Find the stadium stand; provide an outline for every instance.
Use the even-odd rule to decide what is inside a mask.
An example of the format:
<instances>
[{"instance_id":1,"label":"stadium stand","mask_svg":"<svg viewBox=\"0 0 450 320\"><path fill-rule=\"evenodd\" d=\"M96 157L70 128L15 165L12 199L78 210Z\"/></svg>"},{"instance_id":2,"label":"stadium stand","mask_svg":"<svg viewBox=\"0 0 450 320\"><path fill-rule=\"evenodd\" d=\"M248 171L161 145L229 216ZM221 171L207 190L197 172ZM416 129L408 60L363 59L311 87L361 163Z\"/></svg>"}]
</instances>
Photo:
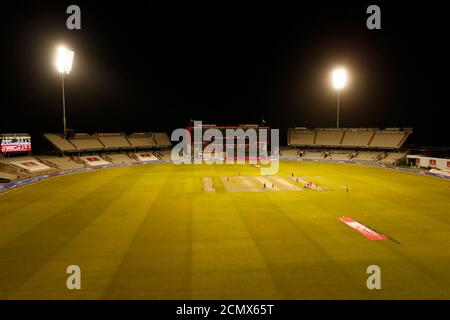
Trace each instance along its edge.
<instances>
[{"instance_id":1,"label":"stadium stand","mask_svg":"<svg viewBox=\"0 0 450 320\"><path fill-rule=\"evenodd\" d=\"M111 162L111 163L118 164L132 163L136 161L136 160L132 158L127 154L107 154L109 155L104 155L103 158L104 158Z\"/></svg>"},{"instance_id":2,"label":"stadium stand","mask_svg":"<svg viewBox=\"0 0 450 320\"><path fill-rule=\"evenodd\" d=\"M89 155L91 156L83 156L79 157L79 159L89 166L96 166L107 165L111 163L98 156L94 155Z\"/></svg>"},{"instance_id":3,"label":"stadium stand","mask_svg":"<svg viewBox=\"0 0 450 320\"><path fill-rule=\"evenodd\" d=\"M375 131L375 134L370 144L371 147L387 148L400 148L401 144L407 137L408 133L404 131L400 131L399 129L387 129L382 131L380 130Z\"/></svg>"},{"instance_id":4,"label":"stadium stand","mask_svg":"<svg viewBox=\"0 0 450 320\"><path fill-rule=\"evenodd\" d=\"M368 147L370 142L374 135L374 130L372 129L346 129L344 133L343 139L341 145L345 147Z\"/></svg>"},{"instance_id":5,"label":"stadium stand","mask_svg":"<svg viewBox=\"0 0 450 320\"><path fill-rule=\"evenodd\" d=\"M288 134L288 145L297 146L314 145L315 133L315 131L310 130L306 128L295 128L293 129L289 129Z\"/></svg>"},{"instance_id":6,"label":"stadium stand","mask_svg":"<svg viewBox=\"0 0 450 320\"><path fill-rule=\"evenodd\" d=\"M69 141L79 150L83 150L87 151L92 150L97 150L104 149L105 147L97 138L96 136L87 134L88 133L76 133L73 138L69 138Z\"/></svg>"},{"instance_id":7,"label":"stadium stand","mask_svg":"<svg viewBox=\"0 0 450 320\"><path fill-rule=\"evenodd\" d=\"M0 172L6 174L11 175L9 176L14 176L18 179L25 175L25 170L23 170L17 167L10 165L6 162L0 162Z\"/></svg>"},{"instance_id":8,"label":"stadium stand","mask_svg":"<svg viewBox=\"0 0 450 320\"><path fill-rule=\"evenodd\" d=\"M288 131L288 146L302 146L309 147L316 146L345 147L360 147L386 149L396 149L400 148L412 131L410 128L401 129L399 128L388 128L383 130L377 129L325 129L321 128L313 130L301 127L302 128L290 128Z\"/></svg>"},{"instance_id":9,"label":"stadium stand","mask_svg":"<svg viewBox=\"0 0 450 320\"><path fill-rule=\"evenodd\" d=\"M324 159L324 152L322 151L304 151L303 154L302 158L305 159L316 160L320 160Z\"/></svg>"},{"instance_id":10,"label":"stadium stand","mask_svg":"<svg viewBox=\"0 0 450 320\"><path fill-rule=\"evenodd\" d=\"M14 157L2 159L0 161L3 165L3 167L14 167L20 170L15 172L19 174L25 172L30 173L39 172L54 171L52 168L44 164L37 159L33 157L26 156L24 157ZM6 170L1 170L4 171Z\"/></svg>"},{"instance_id":11,"label":"stadium stand","mask_svg":"<svg viewBox=\"0 0 450 320\"><path fill-rule=\"evenodd\" d=\"M156 142L158 146L163 147L171 147L172 145L167 133L163 132L155 132L157 133L153 133L155 142Z\"/></svg>"},{"instance_id":12,"label":"stadium stand","mask_svg":"<svg viewBox=\"0 0 450 320\"><path fill-rule=\"evenodd\" d=\"M98 151L100 152L112 150L131 150L129 151L140 149L154 149L171 147L171 142L168 136L165 132L157 132L155 133L145 132L143 133L133 133L128 137L123 133L97 133L93 135L85 133L75 133L67 139L59 134L45 133L44 137L62 154L71 152L80 154L86 151Z\"/></svg>"},{"instance_id":13,"label":"stadium stand","mask_svg":"<svg viewBox=\"0 0 450 320\"><path fill-rule=\"evenodd\" d=\"M97 133L96 135L98 139L105 147L106 148L113 149L117 149L130 148L131 146L130 142L127 140L124 133Z\"/></svg>"},{"instance_id":14,"label":"stadium stand","mask_svg":"<svg viewBox=\"0 0 450 320\"><path fill-rule=\"evenodd\" d=\"M137 160L142 162L151 161L155 161L160 159L152 153L135 153L134 155Z\"/></svg>"},{"instance_id":15,"label":"stadium stand","mask_svg":"<svg viewBox=\"0 0 450 320\"><path fill-rule=\"evenodd\" d=\"M280 155L281 157L292 158L297 158L299 156L298 153L299 151L297 149L289 148L280 148Z\"/></svg>"},{"instance_id":16,"label":"stadium stand","mask_svg":"<svg viewBox=\"0 0 450 320\"><path fill-rule=\"evenodd\" d=\"M331 160L346 161L350 160L352 156L352 153L348 152L334 150L329 152L326 158L327 160Z\"/></svg>"},{"instance_id":17,"label":"stadium stand","mask_svg":"<svg viewBox=\"0 0 450 320\"><path fill-rule=\"evenodd\" d=\"M133 147L143 147L150 148L158 146L155 140L154 139L154 135L151 133L132 133L132 134L128 136L128 140Z\"/></svg>"},{"instance_id":18,"label":"stadium stand","mask_svg":"<svg viewBox=\"0 0 450 320\"><path fill-rule=\"evenodd\" d=\"M16 180L17 179L21 177L14 174L9 173L5 172L1 172L0 170L0 183L4 183Z\"/></svg>"},{"instance_id":19,"label":"stadium stand","mask_svg":"<svg viewBox=\"0 0 450 320\"><path fill-rule=\"evenodd\" d=\"M316 131L315 145L320 146L318 145L327 146L333 146L340 145L342 140L343 135L345 131L344 130L334 129L322 129Z\"/></svg>"},{"instance_id":20,"label":"stadium stand","mask_svg":"<svg viewBox=\"0 0 450 320\"><path fill-rule=\"evenodd\" d=\"M157 152L158 157L162 160L171 160L171 150L165 150Z\"/></svg>"},{"instance_id":21,"label":"stadium stand","mask_svg":"<svg viewBox=\"0 0 450 320\"><path fill-rule=\"evenodd\" d=\"M52 157L39 157L38 159L45 164L51 167L57 168L61 170L69 170L83 168L86 166L81 163L76 162L69 157L60 157L54 156Z\"/></svg>"},{"instance_id":22,"label":"stadium stand","mask_svg":"<svg viewBox=\"0 0 450 320\"><path fill-rule=\"evenodd\" d=\"M361 161L376 162L381 157L381 153L379 152L375 152L359 151L361 152L357 152L355 156L350 160L355 161Z\"/></svg>"},{"instance_id":23,"label":"stadium stand","mask_svg":"<svg viewBox=\"0 0 450 320\"><path fill-rule=\"evenodd\" d=\"M61 135L55 134L46 133L44 136L45 138L59 150L63 152L72 151L76 151L77 149L71 142L66 139Z\"/></svg>"},{"instance_id":24,"label":"stadium stand","mask_svg":"<svg viewBox=\"0 0 450 320\"><path fill-rule=\"evenodd\" d=\"M408 153L406 152L389 152L381 161L381 163L390 165L394 165L398 164L404 160L405 160Z\"/></svg>"}]
</instances>

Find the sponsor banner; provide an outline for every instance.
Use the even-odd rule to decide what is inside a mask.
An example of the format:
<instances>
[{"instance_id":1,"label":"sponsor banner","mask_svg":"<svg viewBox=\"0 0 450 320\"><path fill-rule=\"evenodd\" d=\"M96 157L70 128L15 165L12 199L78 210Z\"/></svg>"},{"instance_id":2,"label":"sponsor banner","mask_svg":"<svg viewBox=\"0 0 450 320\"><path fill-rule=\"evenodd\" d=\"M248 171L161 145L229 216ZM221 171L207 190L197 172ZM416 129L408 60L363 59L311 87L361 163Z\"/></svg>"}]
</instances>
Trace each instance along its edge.
<instances>
[{"instance_id":1,"label":"sponsor banner","mask_svg":"<svg viewBox=\"0 0 450 320\"><path fill-rule=\"evenodd\" d=\"M143 162L150 161L155 161L159 160L156 156L150 153L137 153L135 154L139 161Z\"/></svg>"},{"instance_id":2,"label":"sponsor banner","mask_svg":"<svg viewBox=\"0 0 450 320\"><path fill-rule=\"evenodd\" d=\"M339 217L339 221L340 220L361 234L370 240L388 240L388 238L384 235L373 230L367 227L355 220L349 217Z\"/></svg>"},{"instance_id":3,"label":"sponsor banner","mask_svg":"<svg viewBox=\"0 0 450 320\"><path fill-rule=\"evenodd\" d=\"M24 169L29 172L35 172L40 171L51 170L51 168L42 163L35 160L29 159L31 160L27 160L10 162L10 164L12 164L23 169Z\"/></svg>"},{"instance_id":4,"label":"sponsor banner","mask_svg":"<svg viewBox=\"0 0 450 320\"><path fill-rule=\"evenodd\" d=\"M91 166L100 166L109 165L110 163L101 158L97 156L85 156L79 158L88 165Z\"/></svg>"}]
</instances>

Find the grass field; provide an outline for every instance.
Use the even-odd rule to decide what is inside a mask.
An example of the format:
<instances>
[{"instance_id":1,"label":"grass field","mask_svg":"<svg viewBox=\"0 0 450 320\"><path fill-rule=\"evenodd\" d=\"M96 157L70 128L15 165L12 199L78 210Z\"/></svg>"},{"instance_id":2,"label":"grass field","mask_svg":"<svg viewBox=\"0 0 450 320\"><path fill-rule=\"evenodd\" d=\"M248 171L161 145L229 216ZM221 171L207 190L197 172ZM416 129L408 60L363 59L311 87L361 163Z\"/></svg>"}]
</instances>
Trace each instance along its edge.
<instances>
[{"instance_id":1,"label":"grass field","mask_svg":"<svg viewBox=\"0 0 450 320\"><path fill-rule=\"evenodd\" d=\"M324 190L249 192L226 192L223 177L259 176L259 169L249 165L144 165L93 171L53 178L0 195L0 299L450 299L450 181L387 169L343 164L283 162L277 175L293 183L289 176L294 173L328 188ZM371 241L340 221L339 216L348 216L390 237L388 241ZM81 290L68 290L66 286L66 267L77 264L81 269ZM382 290L368 290L366 267L373 264L380 266ZM203 177L211 177L215 192L204 192ZM345 190L346 185L350 190L348 197Z\"/></svg>"}]
</instances>

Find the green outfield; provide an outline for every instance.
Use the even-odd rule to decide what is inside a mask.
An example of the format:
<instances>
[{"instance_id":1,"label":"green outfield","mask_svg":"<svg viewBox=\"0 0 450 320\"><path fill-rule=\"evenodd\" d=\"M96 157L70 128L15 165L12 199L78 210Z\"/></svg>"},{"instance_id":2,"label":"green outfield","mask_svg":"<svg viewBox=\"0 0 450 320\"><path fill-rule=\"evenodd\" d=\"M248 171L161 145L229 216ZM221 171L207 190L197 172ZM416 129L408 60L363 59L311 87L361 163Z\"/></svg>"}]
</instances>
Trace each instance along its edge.
<instances>
[{"instance_id":1,"label":"green outfield","mask_svg":"<svg viewBox=\"0 0 450 320\"><path fill-rule=\"evenodd\" d=\"M259 192L259 169L249 165L177 165L169 164L141 165L100 170L56 177L0 195L0 299L450 299L450 181L387 169L345 164L282 162L273 187L269 181L266 189ZM391 238L384 241L371 241L339 220L340 215L350 217ZM381 269L381 290L369 290L366 285L368 265L378 265ZM68 290L66 267L77 264L81 269L81 290ZM303 187L302 180L309 181L324 188L311 189ZM298 182L290 177L292 173L302 179Z\"/></svg>"}]
</instances>

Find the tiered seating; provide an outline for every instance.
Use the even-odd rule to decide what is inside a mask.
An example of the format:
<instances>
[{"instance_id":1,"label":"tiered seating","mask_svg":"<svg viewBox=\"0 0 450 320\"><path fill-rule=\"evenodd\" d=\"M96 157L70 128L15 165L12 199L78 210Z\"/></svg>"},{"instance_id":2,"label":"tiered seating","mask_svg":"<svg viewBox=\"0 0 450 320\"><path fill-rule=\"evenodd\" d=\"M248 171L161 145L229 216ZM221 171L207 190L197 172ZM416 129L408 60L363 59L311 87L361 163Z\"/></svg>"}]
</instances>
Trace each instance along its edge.
<instances>
[{"instance_id":1,"label":"tiered seating","mask_svg":"<svg viewBox=\"0 0 450 320\"><path fill-rule=\"evenodd\" d=\"M384 130L382 131L376 131L374 136L370 144L371 147L390 148L398 148L400 145L404 140L408 134L408 133L403 131L397 130Z\"/></svg>"},{"instance_id":2,"label":"tiered seating","mask_svg":"<svg viewBox=\"0 0 450 320\"><path fill-rule=\"evenodd\" d=\"M380 155L380 152L368 152L360 151L362 152L358 152L355 157L352 158L352 161L364 161L375 162L379 159Z\"/></svg>"},{"instance_id":3,"label":"tiered seating","mask_svg":"<svg viewBox=\"0 0 450 320\"><path fill-rule=\"evenodd\" d=\"M56 157L39 157L40 160L44 163L50 166L57 168L61 170L69 170L82 168L86 167L82 164L74 161L69 157L58 157L54 156Z\"/></svg>"},{"instance_id":4,"label":"tiered seating","mask_svg":"<svg viewBox=\"0 0 450 320\"><path fill-rule=\"evenodd\" d=\"M25 175L26 173L26 171L22 169L12 165L6 162L2 162L0 158L0 172L3 174L7 175L14 176L18 179Z\"/></svg>"},{"instance_id":5,"label":"tiered seating","mask_svg":"<svg viewBox=\"0 0 450 320\"><path fill-rule=\"evenodd\" d=\"M155 132L157 133L153 133L154 137L154 139L159 147L168 147L172 146L171 142L168 136L165 132Z\"/></svg>"},{"instance_id":6,"label":"tiered seating","mask_svg":"<svg viewBox=\"0 0 450 320\"><path fill-rule=\"evenodd\" d=\"M77 133L73 138L69 138L69 140L77 149L82 150L95 150L104 149L105 147L97 138L96 136L90 135L86 133Z\"/></svg>"},{"instance_id":7,"label":"tiered seating","mask_svg":"<svg viewBox=\"0 0 450 320\"><path fill-rule=\"evenodd\" d=\"M97 133L97 137L100 142L107 148L113 149L116 148L128 148L131 146L129 142L123 133Z\"/></svg>"},{"instance_id":8,"label":"tiered seating","mask_svg":"<svg viewBox=\"0 0 450 320\"><path fill-rule=\"evenodd\" d=\"M346 129L342 142L342 146L355 147L368 147L369 144L374 134L374 130L372 129Z\"/></svg>"},{"instance_id":9,"label":"tiered seating","mask_svg":"<svg viewBox=\"0 0 450 320\"><path fill-rule=\"evenodd\" d=\"M5 182L13 181L21 177L16 174L9 173L1 171L0 172L0 183Z\"/></svg>"},{"instance_id":10,"label":"tiered seating","mask_svg":"<svg viewBox=\"0 0 450 320\"><path fill-rule=\"evenodd\" d=\"M400 161L404 159L406 159L407 153L408 152L391 152L387 154L385 158L381 160L382 163L387 164L393 165Z\"/></svg>"},{"instance_id":11,"label":"tiered seating","mask_svg":"<svg viewBox=\"0 0 450 320\"><path fill-rule=\"evenodd\" d=\"M166 150L158 152L158 154L161 160L171 160L171 150Z\"/></svg>"},{"instance_id":12,"label":"tiered seating","mask_svg":"<svg viewBox=\"0 0 450 320\"><path fill-rule=\"evenodd\" d=\"M318 160L323 160L324 158L324 153L320 151L305 151L303 154L303 159Z\"/></svg>"},{"instance_id":13,"label":"tiered seating","mask_svg":"<svg viewBox=\"0 0 450 320\"><path fill-rule=\"evenodd\" d=\"M134 150L138 148L144 148L148 149L153 148L164 148L171 147L172 145L167 133L163 132L149 133L151 132L146 132L142 133L134 133L127 137L124 133L99 133L92 135L85 133L76 133L73 137L65 138L61 135L57 134L44 134L44 137L60 151L63 152L72 152L77 153L85 151L101 151L118 149L123 150Z\"/></svg>"},{"instance_id":14,"label":"tiered seating","mask_svg":"<svg viewBox=\"0 0 450 320\"><path fill-rule=\"evenodd\" d=\"M280 156L283 157L290 158L294 158L298 157L298 151L297 149L287 148L282 148L284 149L280 149Z\"/></svg>"},{"instance_id":15,"label":"tiered seating","mask_svg":"<svg viewBox=\"0 0 450 320\"><path fill-rule=\"evenodd\" d=\"M316 134L315 145L329 146L333 146L340 145L344 131L345 130L332 129L326 130L328 129L319 129L321 130L317 130Z\"/></svg>"},{"instance_id":16,"label":"tiered seating","mask_svg":"<svg viewBox=\"0 0 450 320\"><path fill-rule=\"evenodd\" d=\"M158 146L154 139L154 138L153 134L149 133L132 133L128 138L128 140L133 147L154 147Z\"/></svg>"},{"instance_id":17,"label":"tiered seating","mask_svg":"<svg viewBox=\"0 0 450 320\"><path fill-rule=\"evenodd\" d=\"M289 129L288 136L289 141L289 145L296 146L308 145L312 145L314 144L315 132L305 128L296 128L294 129Z\"/></svg>"},{"instance_id":18,"label":"tiered seating","mask_svg":"<svg viewBox=\"0 0 450 320\"><path fill-rule=\"evenodd\" d=\"M50 167L41 162L37 159L33 157L25 156L23 157L15 157L11 158L1 159L0 162L8 166L12 166L17 168L20 170L16 173L24 172L28 172L30 173L39 172L51 171L54 170Z\"/></svg>"},{"instance_id":19,"label":"tiered seating","mask_svg":"<svg viewBox=\"0 0 450 320\"><path fill-rule=\"evenodd\" d=\"M327 157L326 159L330 160L334 160L345 161L350 160L352 153L348 152L336 151L331 151Z\"/></svg>"},{"instance_id":20,"label":"tiered seating","mask_svg":"<svg viewBox=\"0 0 450 320\"><path fill-rule=\"evenodd\" d=\"M304 128L291 128L288 132L288 146L325 146L348 147L383 148L388 149L395 149L400 148L412 131L411 129L388 128L384 130L374 129L319 129L311 130Z\"/></svg>"},{"instance_id":21,"label":"tiered seating","mask_svg":"<svg viewBox=\"0 0 450 320\"><path fill-rule=\"evenodd\" d=\"M107 165L111 163L98 156L94 155L90 155L92 156L83 156L78 158L85 163L87 165L92 167L93 166L98 166Z\"/></svg>"},{"instance_id":22,"label":"tiered seating","mask_svg":"<svg viewBox=\"0 0 450 320\"><path fill-rule=\"evenodd\" d=\"M76 147L66 139L62 136L57 134L50 134L48 133L43 136L49 141L58 149L62 151L75 151Z\"/></svg>"},{"instance_id":23,"label":"tiered seating","mask_svg":"<svg viewBox=\"0 0 450 320\"><path fill-rule=\"evenodd\" d=\"M107 156L110 161L115 164L119 164L132 163L136 161L135 159L131 158L126 154L110 154Z\"/></svg>"},{"instance_id":24,"label":"tiered seating","mask_svg":"<svg viewBox=\"0 0 450 320\"><path fill-rule=\"evenodd\" d=\"M135 153L134 155L138 161L144 162L151 161L155 161L160 159L152 153Z\"/></svg>"}]
</instances>

